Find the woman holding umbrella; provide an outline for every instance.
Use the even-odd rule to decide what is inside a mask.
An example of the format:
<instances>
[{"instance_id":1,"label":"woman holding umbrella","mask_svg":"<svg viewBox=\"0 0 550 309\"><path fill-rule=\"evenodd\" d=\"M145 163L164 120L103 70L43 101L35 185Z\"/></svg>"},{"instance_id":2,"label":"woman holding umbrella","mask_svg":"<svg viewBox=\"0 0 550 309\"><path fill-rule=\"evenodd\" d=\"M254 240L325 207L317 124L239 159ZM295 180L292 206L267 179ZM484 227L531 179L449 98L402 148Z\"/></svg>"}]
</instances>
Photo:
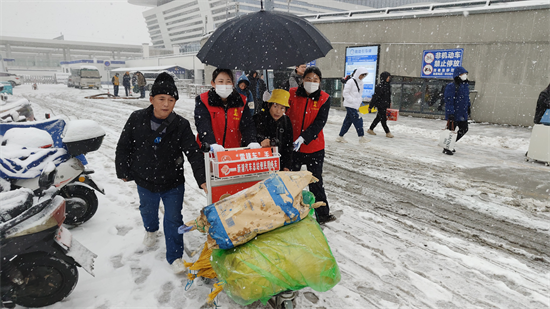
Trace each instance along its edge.
<instances>
[{"instance_id":1,"label":"woman holding umbrella","mask_svg":"<svg viewBox=\"0 0 550 309\"><path fill-rule=\"evenodd\" d=\"M255 127L247 102L246 96L238 94L234 89L234 77L231 69L222 69L218 68L213 72L211 81L212 89L196 97L195 114L195 123L198 133L198 141L201 143L208 143L213 151L223 151L227 148L235 148L245 146L249 148L261 148L260 144L256 142L256 132Z\"/></svg>"},{"instance_id":2,"label":"woman holding umbrella","mask_svg":"<svg viewBox=\"0 0 550 309\"><path fill-rule=\"evenodd\" d=\"M302 165L306 164L307 168L319 181L309 185L310 190L315 196L317 201L325 202L326 206L319 207L315 209L317 221L320 223L324 223L336 220L336 217L330 213L329 206L323 186L322 171L325 153L324 149L325 145L323 129L327 121L331 103L330 95L323 91L319 88L322 77L321 70L317 67L313 66L306 69L304 73L302 86L290 89L290 96L289 103L290 107L287 112L292 124L293 129L294 143L294 152L292 162L292 171L299 171Z\"/></svg>"}]
</instances>

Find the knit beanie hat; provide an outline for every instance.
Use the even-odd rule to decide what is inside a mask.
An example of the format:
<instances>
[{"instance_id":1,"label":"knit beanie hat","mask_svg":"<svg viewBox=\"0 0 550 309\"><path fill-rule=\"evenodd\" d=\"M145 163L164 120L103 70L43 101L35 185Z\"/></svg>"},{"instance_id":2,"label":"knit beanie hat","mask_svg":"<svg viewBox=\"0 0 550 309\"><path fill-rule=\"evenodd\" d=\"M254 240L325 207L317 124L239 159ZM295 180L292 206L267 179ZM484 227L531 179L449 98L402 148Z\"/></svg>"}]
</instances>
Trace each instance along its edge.
<instances>
[{"instance_id":1,"label":"knit beanie hat","mask_svg":"<svg viewBox=\"0 0 550 309\"><path fill-rule=\"evenodd\" d=\"M173 97L177 100L179 99L178 91L173 78L171 75L165 72L161 72L156 78L151 90L150 95L154 97L159 94L165 94L169 95Z\"/></svg>"}]
</instances>

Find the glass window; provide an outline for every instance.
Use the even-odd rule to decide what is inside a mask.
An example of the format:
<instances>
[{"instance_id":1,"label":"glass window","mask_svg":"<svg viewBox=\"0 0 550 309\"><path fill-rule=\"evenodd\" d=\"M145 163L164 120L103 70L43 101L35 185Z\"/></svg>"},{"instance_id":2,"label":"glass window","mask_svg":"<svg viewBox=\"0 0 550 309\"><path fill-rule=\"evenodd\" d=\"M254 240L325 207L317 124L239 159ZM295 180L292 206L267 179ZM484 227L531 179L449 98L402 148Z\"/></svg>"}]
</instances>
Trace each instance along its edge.
<instances>
[{"instance_id":1,"label":"glass window","mask_svg":"<svg viewBox=\"0 0 550 309\"><path fill-rule=\"evenodd\" d=\"M445 114L445 108L443 98L443 94L446 86L452 80L438 79L432 79L412 77L393 76L391 85L392 99L392 108L396 108L403 112L439 115ZM470 81L470 90L474 90L475 82Z\"/></svg>"}]
</instances>

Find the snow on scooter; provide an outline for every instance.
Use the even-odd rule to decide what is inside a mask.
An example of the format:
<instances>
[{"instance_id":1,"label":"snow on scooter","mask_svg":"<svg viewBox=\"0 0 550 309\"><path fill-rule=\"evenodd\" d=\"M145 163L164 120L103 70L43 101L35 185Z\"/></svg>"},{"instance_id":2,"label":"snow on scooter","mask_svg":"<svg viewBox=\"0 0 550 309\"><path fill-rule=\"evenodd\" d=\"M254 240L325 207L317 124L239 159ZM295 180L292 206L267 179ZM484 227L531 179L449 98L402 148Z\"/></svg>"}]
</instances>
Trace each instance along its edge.
<instances>
[{"instance_id":1,"label":"snow on scooter","mask_svg":"<svg viewBox=\"0 0 550 309\"><path fill-rule=\"evenodd\" d=\"M50 163L44 170L39 179L39 188L35 191L25 188L4 192L0 192L0 250L1 266L0 270L1 284L1 307L12 308L16 305L28 307L41 307L51 305L62 300L70 294L77 284L78 278L77 266L81 267L93 276L94 259L98 256L78 242L62 224L65 218L65 200L59 195L59 191L52 185L55 178L55 165Z\"/></svg>"},{"instance_id":2,"label":"snow on scooter","mask_svg":"<svg viewBox=\"0 0 550 309\"><path fill-rule=\"evenodd\" d=\"M65 126L63 119L49 119L49 120L23 124L0 124L0 134L4 135L2 143L3 154L0 158L0 177L10 179L13 187L18 188L24 187L34 190L38 188L38 176L45 165L49 162L54 162L57 166L57 174L54 185L59 189L61 195L66 199L66 224L76 225L81 224L91 219L98 209L98 201L95 191L105 194L103 189L89 176L95 171L85 168L87 162L84 154L99 149L105 134L102 128L95 122L91 120L72 120Z\"/></svg>"}]
</instances>

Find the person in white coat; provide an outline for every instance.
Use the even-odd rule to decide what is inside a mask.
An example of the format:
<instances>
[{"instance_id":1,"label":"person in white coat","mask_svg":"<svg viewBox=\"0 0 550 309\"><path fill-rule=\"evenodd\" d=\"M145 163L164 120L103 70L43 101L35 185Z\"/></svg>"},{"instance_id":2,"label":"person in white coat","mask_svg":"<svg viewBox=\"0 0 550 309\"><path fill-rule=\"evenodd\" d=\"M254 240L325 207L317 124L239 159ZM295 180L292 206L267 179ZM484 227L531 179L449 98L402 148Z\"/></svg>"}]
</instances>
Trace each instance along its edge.
<instances>
[{"instance_id":1,"label":"person in white coat","mask_svg":"<svg viewBox=\"0 0 550 309\"><path fill-rule=\"evenodd\" d=\"M350 79L346 83L343 90L344 106L347 112L340 131L339 135L335 141L344 143L348 142L343 138L353 123L358 134L360 143L365 143L371 141L364 137L363 119L359 114L358 110L362 102L363 84L363 80L367 75L367 69L363 67L358 67Z\"/></svg>"}]
</instances>

